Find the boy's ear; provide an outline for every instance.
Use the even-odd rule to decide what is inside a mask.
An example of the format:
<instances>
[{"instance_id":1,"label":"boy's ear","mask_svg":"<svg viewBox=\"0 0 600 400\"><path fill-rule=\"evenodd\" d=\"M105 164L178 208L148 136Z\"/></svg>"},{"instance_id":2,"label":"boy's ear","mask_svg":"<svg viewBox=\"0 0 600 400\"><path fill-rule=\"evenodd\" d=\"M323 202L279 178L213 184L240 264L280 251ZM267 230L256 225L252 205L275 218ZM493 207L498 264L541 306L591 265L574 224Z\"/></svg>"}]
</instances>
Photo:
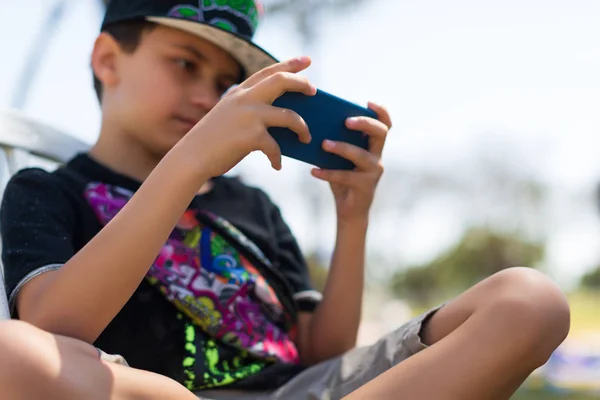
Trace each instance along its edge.
<instances>
[{"instance_id":1,"label":"boy's ear","mask_svg":"<svg viewBox=\"0 0 600 400\"><path fill-rule=\"evenodd\" d=\"M105 88L113 86L118 83L117 63L117 58L121 50L119 45L112 36L106 33L102 32L97 38L94 45L91 58L91 65L95 75L102 83Z\"/></svg>"}]
</instances>

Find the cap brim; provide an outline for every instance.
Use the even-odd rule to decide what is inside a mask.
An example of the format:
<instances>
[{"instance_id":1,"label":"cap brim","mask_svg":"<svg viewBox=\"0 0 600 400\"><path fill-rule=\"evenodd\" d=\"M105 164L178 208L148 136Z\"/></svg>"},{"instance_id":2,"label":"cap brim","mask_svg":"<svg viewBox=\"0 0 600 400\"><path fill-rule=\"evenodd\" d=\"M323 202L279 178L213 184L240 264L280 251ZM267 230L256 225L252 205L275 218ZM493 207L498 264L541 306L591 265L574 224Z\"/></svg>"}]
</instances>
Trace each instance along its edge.
<instances>
[{"instance_id":1,"label":"cap brim","mask_svg":"<svg viewBox=\"0 0 600 400\"><path fill-rule=\"evenodd\" d=\"M191 33L216 45L228 52L234 59L240 63L247 77L264 68L278 62L273 56L255 44L228 31L200 22L168 17L145 17L149 21Z\"/></svg>"}]
</instances>

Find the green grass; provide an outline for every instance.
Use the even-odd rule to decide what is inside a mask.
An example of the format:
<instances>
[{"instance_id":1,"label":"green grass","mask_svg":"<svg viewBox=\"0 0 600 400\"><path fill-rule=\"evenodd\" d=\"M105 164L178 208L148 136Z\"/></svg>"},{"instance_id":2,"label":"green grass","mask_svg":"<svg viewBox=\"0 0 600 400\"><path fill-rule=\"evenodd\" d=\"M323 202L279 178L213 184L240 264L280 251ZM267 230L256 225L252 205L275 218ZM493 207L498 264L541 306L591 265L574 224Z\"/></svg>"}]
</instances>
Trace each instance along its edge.
<instances>
[{"instance_id":1,"label":"green grass","mask_svg":"<svg viewBox=\"0 0 600 400\"><path fill-rule=\"evenodd\" d=\"M577 333L585 331L600 331L600 315L597 310L600 310L600 291L593 292L587 291L589 292L579 291L568 296L571 309L571 333Z\"/></svg>"},{"instance_id":2,"label":"green grass","mask_svg":"<svg viewBox=\"0 0 600 400\"><path fill-rule=\"evenodd\" d=\"M580 334L591 331L600 332L600 315L597 310L600 310L600 291L592 292L579 291L575 293L569 294L568 298L571 309L571 327L570 336L574 337ZM553 393L542 389L535 389L526 385L511 398L515 400L600 400L600 394ZM424 306L414 308L415 314L426 311L429 307Z\"/></svg>"},{"instance_id":3,"label":"green grass","mask_svg":"<svg viewBox=\"0 0 600 400\"><path fill-rule=\"evenodd\" d=\"M570 335L575 336L582 333L590 331L600 331L600 315L597 313L600 308L600 292L584 292L582 291L568 295L571 311L571 331ZM512 399L517 400L599 400L600 395L596 394L589 394L553 393L540 389L527 388L525 387L518 392Z\"/></svg>"},{"instance_id":4,"label":"green grass","mask_svg":"<svg viewBox=\"0 0 600 400\"><path fill-rule=\"evenodd\" d=\"M598 395L575 394L557 393L550 393L546 391L538 390L532 390L522 389L516 394L512 398L512 400L598 400Z\"/></svg>"}]
</instances>

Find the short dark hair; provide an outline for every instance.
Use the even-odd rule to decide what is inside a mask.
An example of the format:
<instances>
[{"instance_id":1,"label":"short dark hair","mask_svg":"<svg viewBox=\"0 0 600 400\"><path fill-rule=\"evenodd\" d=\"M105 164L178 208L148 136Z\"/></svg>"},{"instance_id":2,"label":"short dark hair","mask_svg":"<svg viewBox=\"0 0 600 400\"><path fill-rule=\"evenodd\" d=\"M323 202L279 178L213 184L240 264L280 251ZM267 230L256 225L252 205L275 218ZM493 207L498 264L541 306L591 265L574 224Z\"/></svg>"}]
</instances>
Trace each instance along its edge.
<instances>
[{"instance_id":1,"label":"short dark hair","mask_svg":"<svg viewBox=\"0 0 600 400\"><path fill-rule=\"evenodd\" d=\"M133 53L138 48L143 34L154 29L157 25L155 23L140 19L117 23L106 26L102 31L112 36L126 53ZM103 90L102 82L98 79L92 70L93 75L94 87L98 100L101 102Z\"/></svg>"}]
</instances>

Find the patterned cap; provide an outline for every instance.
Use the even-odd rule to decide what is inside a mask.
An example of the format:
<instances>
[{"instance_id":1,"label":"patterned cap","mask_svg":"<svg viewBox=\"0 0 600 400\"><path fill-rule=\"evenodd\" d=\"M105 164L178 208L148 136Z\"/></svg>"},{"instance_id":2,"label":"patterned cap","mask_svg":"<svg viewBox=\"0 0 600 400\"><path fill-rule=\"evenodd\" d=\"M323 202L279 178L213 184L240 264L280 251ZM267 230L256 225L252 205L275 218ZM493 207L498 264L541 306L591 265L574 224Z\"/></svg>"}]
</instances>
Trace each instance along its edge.
<instances>
[{"instance_id":1,"label":"patterned cap","mask_svg":"<svg viewBox=\"0 0 600 400\"><path fill-rule=\"evenodd\" d=\"M244 70L244 75L248 76L278 61L273 56L252 42L255 33L263 10L258 1L250 0L201 0L184 3L179 0L111 0L107 8L104 20L102 24L102 29L114 23L141 19L189 32L213 43L226 51L241 64Z\"/></svg>"}]
</instances>

